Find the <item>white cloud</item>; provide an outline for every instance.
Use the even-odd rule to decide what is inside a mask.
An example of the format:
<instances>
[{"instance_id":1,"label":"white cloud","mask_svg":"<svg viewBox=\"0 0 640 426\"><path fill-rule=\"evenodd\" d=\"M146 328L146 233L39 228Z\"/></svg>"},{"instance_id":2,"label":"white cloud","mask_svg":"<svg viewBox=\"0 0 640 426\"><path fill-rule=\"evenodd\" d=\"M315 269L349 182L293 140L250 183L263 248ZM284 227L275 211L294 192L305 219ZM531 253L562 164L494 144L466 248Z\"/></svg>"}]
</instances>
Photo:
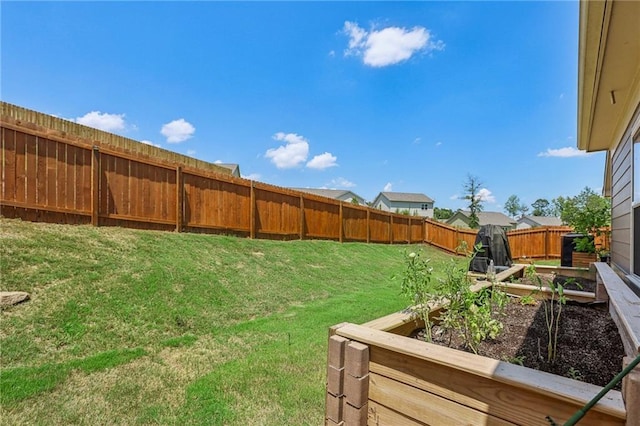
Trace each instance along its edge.
<instances>
[{"instance_id":1,"label":"white cloud","mask_svg":"<svg viewBox=\"0 0 640 426\"><path fill-rule=\"evenodd\" d=\"M418 137L414 139L413 144L419 144L421 143L421 139L422 138Z\"/></svg>"},{"instance_id":2,"label":"white cloud","mask_svg":"<svg viewBox=\"0 0 640 426\"><path fill-rule=\"evenodd\" d=\"M99 111L91 111L83 116L75 119L77 123L109 132L120 131L125 129L125 119L124 121L125 114L115 114L103 113Z\"/></svg>"},{"instance_id":3,"label":"white cloud","mask_svg":"<svg viewBox=\"0 0 640 426\"><path fill-rule=\"evenodd\" d=\"M335 51L333 50L331 50L328 54L329 57L335 57Z\"/></svg>"},{"instance_id":4,"label":"white cloud","mask_svg":"<svg viewBox=\"0 0 640 426\"><path fill-rule=\"evenodd\" d=\"M241 174L242 178L250 180L259 180L261 177L261 175L257 173L253 173L246 175L242 175Z\"/></svg>"},{"instance_id":5,"label":"white cloud","mask_svg":"<svg viewBox=\"0 0 640 426\"><path fill-rule=\"evenodd\" d=\"M496 201L495 196L493 196L491 191L485 188L481 188L478 192L476 196L477 199L484 202L491 203L495 203Z\"/></svg>"},{"instance_id":6,"label":"white cloud","mask_svg":"<svg viewBox=\"0 0 640 426\"><path fill-rule=\"evenodd\" d=\"M430 31L423 27L416 27L409 29L401 27L389 27L378 30L367 31L359 27L357 23L346 21L342 31L349 36L349 45L345 52L345 56L353 55L362 56L364 64L374 67L382 67L399 63L409 59L417 52L430 52L434 50L443 50L445 45L442 41L432 39Z\"/></svg>"},{"instance_id":7,"label":"white cloud","mask_svg":"<svg viewBox=\"0 0 640 426\"><path fill-rule=\"evenodd\" d=\"M308 163L307 161L306 167L319 170L323 170L327 168L337 166L336 159L337 161L337 157L328 152L318 155L314 156Z\"/></svg>"},{"instance_id":8,"label":"white cloud","mask_svg":"<svg viewBox=\"0 0 640 426\"><path fill-rule=\"evenodd\" d=\"M459 195L457 194L455 194L451 196L448 198L451 200L456 200L460 199Z\"/></svg>"},{"instance_id":9,"label":"white cloud","mask_svg":"<svg viewBox=\"0 0 640 426\"><path fill-rule=\"evenodd\" d=\"M391 192L392 190L392 184L393 183L389 182L384 186L383 191L384 192Z\"/></svg>"},{"instance_id":10,"label":"white cloud","mask_svg":"<svg viewBox=\"0 0 640 426\"><path fill-rule=\"evenodd\" d=\"M175 120L170 122L163 125L161 129L161 134L167 138L167 143L178 143L183 142L191 138L196 129L193 125L186 121L182 118Z\"/></svg>"},{"instance_id":11,"label":"white cloud","mask_svg":"<svg viewBox=\"0 0 640 426\"><path fill-rule=\"evenodd\" d=\"M571 147L563 147L565 148L553 149L549 148L544 152L538 154L539 157L559 157L563 158L576 157L591 155L585 151L578 150L577 148Z\"/></svg>"},{"instance_id":12,"label":"white cloud","mask_svg":"<svg viewBox=\"0 0 640 426\"><path fill-rule=\"evenodd\" d=\"M331 180L331 181L327 186L335 188L352 188L356 186L356 184L342 177L338 177L338 178Z\"/></svg>"},{"instance_id":13,"label":"white cloud","mask_svg":"<svg viewBox=\"0 0 640 426\"><path fill-rule=\"evenodd\" d=\"M268 149L265 154L265 157L270 159L275 164L277 168L283 169L296 167L306 161L309 151L309 143L303 136L293 133L286 134L282 132L278 132L273 137L274 140L287 142L286 144L274 149Z\"/></svg>"},{"instance_id":14,"label":"white cloud","mask_svg":"<svg viewBox=\"0 0 640 426\"><path fill-rule=\"evenodd\" d=\"M224 162L220 160L216 160L215 159L214 164L221 164Z\"/></svg>"},{"instance_id":15,"label":"white cloud","mask_svg":"<svg viewBox=\"0 0 640 426\"><path fill-rule=\"evenodd\" d=\"M438 141L440 142L436 142L435 146L438 147L442 145L442 142Z\"/></svg>"},{"instance_id":16,"label":"white cloud","mask_svg":"<svg viewBox=\"0 0 640 426\"><path fill-rule=\"evenodd\" d=\"M187 155L192 157L195 156L196 152L195 150L190 149L186 151L186 153Z\"/></svg>"},{"instance_id":17,"label":"white cloud","mask_svg":"<svg viewBox=\"0 0 640 426\"><path fill-rule=\"evenodd\" d=\"M141 140L140 142L144 144L151 145L151 146L160 147L160 145L159 144L155 144L154 142L146 140Z\"/></svg>"}]
</instances>

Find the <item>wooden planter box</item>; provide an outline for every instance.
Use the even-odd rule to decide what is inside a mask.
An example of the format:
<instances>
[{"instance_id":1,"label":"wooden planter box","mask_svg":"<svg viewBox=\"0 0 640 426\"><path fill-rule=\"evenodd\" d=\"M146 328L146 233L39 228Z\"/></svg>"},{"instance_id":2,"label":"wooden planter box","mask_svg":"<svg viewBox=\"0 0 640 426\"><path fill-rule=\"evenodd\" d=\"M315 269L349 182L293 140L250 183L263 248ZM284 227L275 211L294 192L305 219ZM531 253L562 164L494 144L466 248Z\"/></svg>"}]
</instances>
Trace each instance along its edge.
<instances>
[{"instance_id":1,"label":"wooden planter box","mask_svg":"<svg viewBox=\"0 0 640 426\"><path fill-rule=\"evenodd\" d=\"M598 261L596 253L591 253L577 252L573 251L572 254L572 267L577 267L588 268L591 263Z\"/></svg>"},{"instance_id":2,"label":"wooden planter box","mask_svg":"<svg viewBox=\"0 0 640 426\"><path fill-rule=\"evenodd\" d=\"M546 425L548 415L561 425L599 392L601 387L406 337L412 330L424 326L406 314L396 313L362 325L340 324L331 328L328 349L326 412L326 425L442 425L465 424L501 425ZM574 297L608 300L612 317L618 326L624 344L628 362L640 352L640 300L605 263L596 263L594 270L598 283L596 293L575 292ZM623 380L623 391L610 391L580 421L579 425L640 425L640 367L636 369Z\"/></svg>"}]
</instances>

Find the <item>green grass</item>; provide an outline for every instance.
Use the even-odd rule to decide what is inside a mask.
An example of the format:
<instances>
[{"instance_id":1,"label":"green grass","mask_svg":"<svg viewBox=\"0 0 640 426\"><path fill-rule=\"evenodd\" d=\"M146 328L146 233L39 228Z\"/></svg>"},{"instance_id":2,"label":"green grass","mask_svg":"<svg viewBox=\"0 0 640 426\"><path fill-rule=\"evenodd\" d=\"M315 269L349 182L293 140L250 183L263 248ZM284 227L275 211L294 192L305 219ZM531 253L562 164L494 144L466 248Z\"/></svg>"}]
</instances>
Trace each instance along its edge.
<instances>
[{"instance_id":1,"label":"green grass","mask_svg":"<svg viewBox=\"0 0 640 426\"><path fill-rule=\"evenodd\" d=\"M28 291L32 300L1 311L0 344L0 416L5 424L93 424L97 419L106 424L227 424L232 425L323 424L327 327L343 321L361 323L407 307L399 293L400 283L390 278L403 269L403 252L417 247L311 241L281 242L230 237L30 223L0 218L0 289ZM451 257L441 252L424 246L425 256L432 258L435 266Z\"/></svg>"}]
</instances>

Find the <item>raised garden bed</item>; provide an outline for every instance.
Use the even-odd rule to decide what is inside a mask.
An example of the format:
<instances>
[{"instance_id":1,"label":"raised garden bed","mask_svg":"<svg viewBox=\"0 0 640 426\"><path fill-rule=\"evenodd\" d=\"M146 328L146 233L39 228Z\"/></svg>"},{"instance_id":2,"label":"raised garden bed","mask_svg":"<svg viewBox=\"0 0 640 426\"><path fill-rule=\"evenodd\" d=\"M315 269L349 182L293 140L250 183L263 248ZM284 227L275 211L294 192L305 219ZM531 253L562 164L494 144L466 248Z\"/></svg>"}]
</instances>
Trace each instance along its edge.
<instances>
[{"instance_id":1,"label":"raised garden bed","mask_svg":"<svg viewBox=\"0 0 640 426\"><path fill-rule=\"evenodd\" d=\"M424 326L407 313L396 313L362 325L342 324L332 328L329 343L326 419L328 424L374 424L378 425L415 424L510 424L539 425L548 424L547 415L561 425L599 392L603 387L561 376L409 338L410 333ZM572 291L568 298L605 301L620 333L627 360L638 355L640 347L640 300L626 286L607 264L596 263L590 274L598 282L594 292ZM623 380L622 391L611 390L580 421L579 425L640 425L640 367L636 369ZM532 291L524 284L510 284L505 281L511 276L520 276L524 267L517 266L497 276L509 293ZM585 274L589 271L562 268L564 273ZM481 287L491 283L479 282L476 286Z\"/></svg>"}]
</instances>

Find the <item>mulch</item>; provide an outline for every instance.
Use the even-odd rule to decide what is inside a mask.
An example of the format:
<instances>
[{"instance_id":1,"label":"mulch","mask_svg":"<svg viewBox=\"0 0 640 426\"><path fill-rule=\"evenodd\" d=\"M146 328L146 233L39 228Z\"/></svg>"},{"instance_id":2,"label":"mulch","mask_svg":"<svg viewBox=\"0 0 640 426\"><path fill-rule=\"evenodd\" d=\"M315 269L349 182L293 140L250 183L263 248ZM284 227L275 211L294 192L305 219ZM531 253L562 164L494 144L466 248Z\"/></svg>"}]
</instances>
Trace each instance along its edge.
<instances>
[{"instance_id":1,"label":"mulch","mask_svg":"<svg viewBox=\"0 0 640 426\"><path fill-rule=\"evenodd\" d=\"M486 340L479 345L478 354L485 356L568 377L604 387L622 368L622 359L624 355L624 348L616 326L604 304L578 304L570 301L562 307L557 347L557 356L554 362L547 362L547 329L543 303L537 301L535 305L521 305L516 298L510 300L501 319L504 326L503 332L494 340ZM435 343L470 352L458 335L445 333L435 325L433 332ZM424 339L424 330L414 333L414 337Z\"/></svg>"}]
</instances>

